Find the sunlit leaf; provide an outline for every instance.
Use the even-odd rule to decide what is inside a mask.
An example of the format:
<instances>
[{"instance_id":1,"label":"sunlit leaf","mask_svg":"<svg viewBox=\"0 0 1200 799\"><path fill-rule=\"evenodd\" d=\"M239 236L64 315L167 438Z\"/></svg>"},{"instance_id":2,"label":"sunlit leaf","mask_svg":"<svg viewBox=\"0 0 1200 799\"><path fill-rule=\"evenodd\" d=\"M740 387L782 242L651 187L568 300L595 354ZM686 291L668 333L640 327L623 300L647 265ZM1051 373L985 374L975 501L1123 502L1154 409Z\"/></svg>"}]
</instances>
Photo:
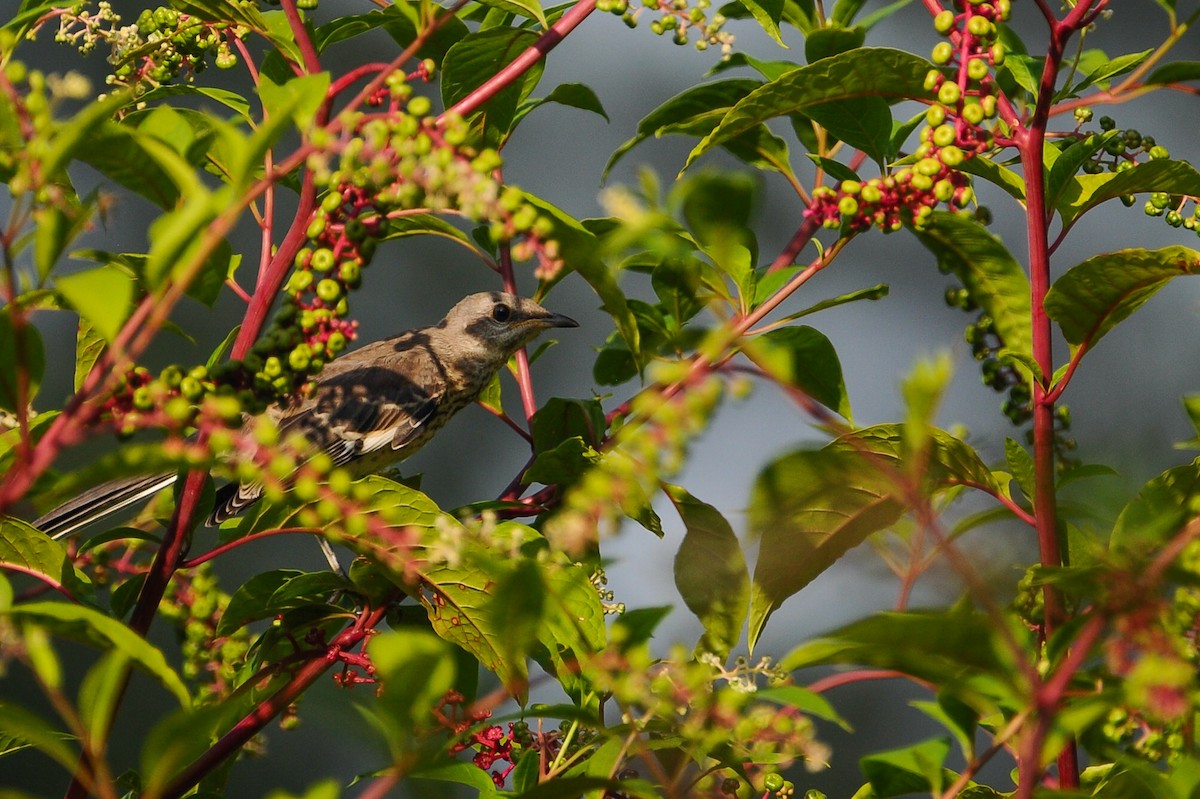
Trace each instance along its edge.
<instances>
[{"instance_id":1,"label":"sunlit leaf","mask_svg":"<svg viewBox=\"0 0 1200 799\"><path fill-rule=\"evenodd\" d=\"M1200 272L1200 252L1179 245L1155 250L1131 249L1094 256L1070 269L1052 285L1044 303L1047 314L1059 324L1064 336L1073 348L1086 345L1090 349L1109 331L1143 305L1173 278Z\"/></svg>"},{"instance_id":2,"label":"sunlit leaf","mask_svg":"<svg viewBox=\"0 0 1200 799\"><path fill-rule=\"evenodd\" d=\"M715 508L697 499L681 487L667 486L665 490L682 518L687 531L674 558L674 581L687 607L700 619L706 630L697 648L715 654L724 659L738 642L746 619L750 596L750 582L746 563L736 536L728 522Z\"/></svg>"},{"instance_id":3,"label":"sunlit leaf","mask_svg":"<svg viewBox=\"0 0 1200 799\"><path fill-rule=\"evenodd\" d=\"M732 107L717 127L696 146L688 157L685 168L710 149L770 119L795 113L808 114L810 110L824 104L861 98L882 98L889 102L927 97L929 93L924 87L925 74L933 67L928 61L902 51L883 48L859 48L792 71L750 93Z\"/></svg>"},{"instance_id":4,"label":"sunlit leaf","mask_svg":"<svg viewBox=\"0 0 1200 799\"><path fill-rule=\"evenodd\" d=\"M992 318L1004 347L1011 352L1032 357L1030 289L1028 280L1022 268L1000 239L990 233L977 222L964 216L945 212L935 212L932 224L922 231L913 231L918 239L937 256L940 265L958 277L973 298Z\"/></svg>"}]
</instances>

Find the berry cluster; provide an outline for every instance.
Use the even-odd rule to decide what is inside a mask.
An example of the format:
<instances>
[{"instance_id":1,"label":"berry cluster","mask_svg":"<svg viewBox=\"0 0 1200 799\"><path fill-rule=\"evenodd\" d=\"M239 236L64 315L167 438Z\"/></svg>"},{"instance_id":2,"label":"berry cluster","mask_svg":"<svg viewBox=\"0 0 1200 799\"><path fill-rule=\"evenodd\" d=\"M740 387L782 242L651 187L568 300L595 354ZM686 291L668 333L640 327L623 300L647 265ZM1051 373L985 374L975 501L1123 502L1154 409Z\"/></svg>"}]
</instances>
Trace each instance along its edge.
<instances>
[{"instance_id":1,"label":"berry cluster","mask_svg":"<svg viewBox=\"0 0 1200 799\"><path fill-rule=\"evenodd\" d=\"M217 625L231 598L221 590L210 564L203 564L193 569L175 572L160 606L161 615L175 626L181 644L183 676L200 684L200 702L229 696L237 684L237 674L249 652L250 634L244 627L227 636L216 636ZM73 558L75 566L90 575L93 587L109 589L113 613L121 616L134 600L154 553L149 541L133 538L122 538L84 547Z\"/></svg>"},{"instance_id":2,"label":"berry cluster","mask_svg":"<svg viewBox=\"0 0 1200 799\"><path fill-rule=\"evenodd\" d=\"M724 30L726 17L720 13L707 14L712 0L697 0L694 6L689 6L688 0L641 0L639 7L631 10L629 0L597 0L596 7L598 11L619 15L629 28L637 27L641 13L658 13L659 17L650 23L650 29L656 36L670 33L675 44L688 45L690 35L694 30L697 34L694 46L698 51L705 51L711 46L719 46L724 59L731 55L734 36Z\"/></svg>"},{"instance_id":3,"label":"berry cluster","mask_svg":"<svg viewBox=\"0 0 1200 799\"><path fill-rule=\"evenodd\" d=\"M210 562L184 572L177 572L169 584L160 611L163 617L175 624L179 634L183 659L182 670L185 678L202 681L204 695L215 699L228 697L238 685L237 674L250 648L250 634L244 627L226 636L216 636L217 626L229 603L230 596L220 590Z\"/></svg>"},{"instance_id":4,"label":"berry cluster","mask_svg":"<svg viewBox=\"0 0 1200 799\"><path fill-rule=\"evenodd\" d=\"M809 769L823 768L829 754L828 747L816 740L813 722L793 708L754 699L757 680L778 681L778 671L766 663L752 664L742 659L727 671L712 657L693 659L679 646L664 660L655 660L644 645L621 651L610 649L598 654L588 669L598 689L610 694L621 709L623 719L631 729L680 740L679 748L713 758L720 751L723 768L710 769L696 785L698 795L743 794L742 782L733 773L749 778L751 784L787 798L789 786L777 773L800 761Z\"/></svg>"},{"instance_id":5,"label":"berry cluster","mask_svg":"<svg viewBox=\"0 0 1200 799\"><path fill-rule=\"evenodd\" d=\"M107 60L115 69L106 81L111 85L141 91L171 82L182 76L187 80L207 67L209 55L217 68L226 69L236 66L237 58L230 49L228 36L239 36L246 33L221 22L209 22L165 6L143 10L133 25L120 26L121 17L114 12L109 2L101 0L95 13L87 11L83 2L74 7L57 10L59 27L54 40L76 46L82 54L89 54L101 41L111 49Z\"/></svg>"},{"instance_id":6,"label":"berry cluster","mask_svg":"<svg viewBox=\"0 0 1200 799\"><path fill-rule=\"evenodd\" d=\"M927 111L921 141L911 159L912 163L886 176L863 181L845 180L837 188L819 187L804 215L819 222L823 227L858 232L874 226L884 232L895 232L907 224L922 230L939 204L963 209L974 200L968 177L957 168L965 161L993 146L993 135L984 123L996 117L997 101L992 69L1005 61L1005 46L997 41L997 24L1009 19L1011 0L957 0L960 11L944 10L934 18L934 28L948 40L937 43L932 52L933 63L953 71L949 78L939 67L929 71L924 87L937 96Z\"/></svg>"},{"instance_id":7,"label":"berry cluster","mask_svg":"<svg viewBox=\"0 0 1200 799\"><path fill-rule=\"evenodd\" d=\"M488 710L478 710L468 706L464 696L456 691L450 691L443 697L439 706L433 709L433 714L439 724L451 732L457 741L450 746L449 753L453 756L469 749L475 750L471 761L483 771L488 772L495 786L502 788L520 756L526 749L537 745L536 737L526 722L520 721L508 725L509 730L507 736L500 725L481 725L492 714ZM501 771L493 768L501 760L507 764Z\"/></svg>"},{"instance_id":8,"label":"berry cluster","mask_svg":"<svg viewBox=\"0 0 1200 799\"><path fill-rule=\"evenodd\" d=\"M1168 149L1157 143L1153 136L1142 134L1135 129L1118 129L1115 120L1104 115L1097 120L1104 140L1092 157L1083 163L1081 169L1085 174L1116 173L1132 170L1143 160L1165 160L1171 158ZM1149 216L1162 217L1170 227L1190 229L1200 235L1200 205L1195 197L1156 192L1145 202L1144 211ZM1081 107L1074 110L1074 115L1080 126L1090 121L1093 116L1091 109ZM1136 195L1128 194L1119 198L1128 207L1136 204ZM1192 213L1186 213L1187 202L1193 202Z\"/></svg>"}]
</instances>

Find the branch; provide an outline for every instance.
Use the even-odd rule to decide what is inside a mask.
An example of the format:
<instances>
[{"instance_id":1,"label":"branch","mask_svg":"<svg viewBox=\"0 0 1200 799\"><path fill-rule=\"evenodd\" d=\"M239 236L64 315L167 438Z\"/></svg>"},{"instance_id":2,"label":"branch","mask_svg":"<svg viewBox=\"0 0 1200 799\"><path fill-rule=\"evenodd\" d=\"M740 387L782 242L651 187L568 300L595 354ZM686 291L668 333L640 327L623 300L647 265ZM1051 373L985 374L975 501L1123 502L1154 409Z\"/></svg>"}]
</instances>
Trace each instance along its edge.
<instances>
[{"instance_id":1,"label":"branch","mask_svg":"<svg viewBox=\"0 0 1200 799\"><path fill-rule=\"evenodd\" d=\"M595 9L595 0L581 0L554 23L537 41L510 63L441 115L439 121L443 120L449 115L468 116L503 89L513 82L555 47Z\"/></svg>"}]
</instances>

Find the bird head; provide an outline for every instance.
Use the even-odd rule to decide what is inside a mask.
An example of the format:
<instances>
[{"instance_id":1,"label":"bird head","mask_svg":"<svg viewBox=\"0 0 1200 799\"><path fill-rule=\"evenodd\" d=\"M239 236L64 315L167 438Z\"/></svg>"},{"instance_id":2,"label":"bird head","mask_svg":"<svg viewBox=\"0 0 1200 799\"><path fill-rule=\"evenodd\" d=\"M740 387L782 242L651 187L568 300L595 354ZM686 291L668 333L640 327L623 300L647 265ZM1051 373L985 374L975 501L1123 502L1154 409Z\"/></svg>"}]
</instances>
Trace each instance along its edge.
<instances>
[{"instance_id":1,"label":"bird head","mask_svg":"<svg viewBox=\"0 0 1200 799\"><path fill-rule=\"evenodd\" d=\"M469 341L473 347L503 361L546 329L553 327L578 327L578 322L564 315L550 312L535 301L503 292L482 292L468 296L455 305L438 326L460 341Z\"/></svg>"}]
</instances>

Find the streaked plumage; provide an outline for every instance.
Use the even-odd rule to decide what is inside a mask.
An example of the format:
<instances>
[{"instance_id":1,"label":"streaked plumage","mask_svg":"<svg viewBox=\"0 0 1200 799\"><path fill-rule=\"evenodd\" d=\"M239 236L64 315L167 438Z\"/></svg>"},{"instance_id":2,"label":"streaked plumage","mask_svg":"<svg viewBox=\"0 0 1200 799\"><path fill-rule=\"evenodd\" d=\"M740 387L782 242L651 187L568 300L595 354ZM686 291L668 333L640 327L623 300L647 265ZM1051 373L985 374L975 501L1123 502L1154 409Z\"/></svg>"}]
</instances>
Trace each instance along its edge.
<instances>
[{"instance_id":1,"label":"streaked plumage","mask_svg":"<svg viewBox=\"0 0 1200 799\"><path fill-rule=\"evenodd\" d=\"M512 354L548 327L577 327L575 320L550 312L531 300L500 292L483 292L463 298L437 325L411 330L392 338L372 343L334 359L314 377L315 390L306 396L295 396L267 411L285 435L298 432L357 477L376 472L414 454L461 408L474 401ZM33 522L38 528L57 537L155 493L175 480L175 474L156 474L107 483L73 499ZM221 488L209 524L214 525L243 511L262 495L259 483L236 484Z\"/></svg>"}]
</instances>

